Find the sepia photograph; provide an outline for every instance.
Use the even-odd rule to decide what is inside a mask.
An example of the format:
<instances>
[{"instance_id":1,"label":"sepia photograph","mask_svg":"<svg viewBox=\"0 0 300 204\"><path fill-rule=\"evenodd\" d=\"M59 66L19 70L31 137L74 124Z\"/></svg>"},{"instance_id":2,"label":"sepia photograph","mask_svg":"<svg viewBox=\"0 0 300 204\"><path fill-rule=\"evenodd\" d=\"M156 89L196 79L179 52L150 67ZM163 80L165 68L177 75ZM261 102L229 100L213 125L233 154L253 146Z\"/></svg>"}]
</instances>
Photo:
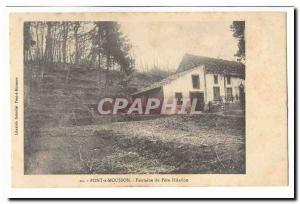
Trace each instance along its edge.
<instances>
[{"instance_id":1,"label":"sepia photograph","mask_svg":"<svg viewBox=\"0 0 300 204\"><path fill-rule=\"evenodd\" d=\"M288 186L290 181L288 149L290 142L288 123L288 106L287 93L288 61L287 42L290 14L279 11L274 12L242 11L226 8L227 12L211 10L207 12L204 8L152 8L153 12L147 8L123 8L121 12L112 8L100 8L92 11L88 8L81 8L71 13L53 8L34 8L35 12L13 12L9 14L10 88L12 175L11 184L13 188L89 188L144 187L193 187Z\"/></svg>"},{"instance_id":2,"label":"sepia photograph","mask_svg":"<svg viewBox=\"0 0 300 204\"><path fill-rule=\"evenodd\" d=\"M246 80L245 72L246 68L245 31L247 27L245 21L238 19L231 21L24 21L23 26L24 114L24 175L61 174L246 174L246 136L245 132Z\"/></svg>"},{"instance_id":3,"label":"sepia photograph","mask_svg":"<svg viewBox=\"0 0 300 204\"><path fill-rule=\"evenodd\" d=\"M0 13L3 24L0 36L2 53L1 92L2 139L0 144L1 180L0 200L8 202L18 200L79 199L105 200L110 199L168 199L173 200L194 199L295 199L295 137L294 132L295 46L295 32L296 8L290 4L286 6L256 4L251 1L247 5L218 3L213 6L196 2L177 3L165 2L117 2L113 0L97 2L61 1L54 4L49 1L36 3L32 0L7 0Z\"/></svg>"}]
</instances>

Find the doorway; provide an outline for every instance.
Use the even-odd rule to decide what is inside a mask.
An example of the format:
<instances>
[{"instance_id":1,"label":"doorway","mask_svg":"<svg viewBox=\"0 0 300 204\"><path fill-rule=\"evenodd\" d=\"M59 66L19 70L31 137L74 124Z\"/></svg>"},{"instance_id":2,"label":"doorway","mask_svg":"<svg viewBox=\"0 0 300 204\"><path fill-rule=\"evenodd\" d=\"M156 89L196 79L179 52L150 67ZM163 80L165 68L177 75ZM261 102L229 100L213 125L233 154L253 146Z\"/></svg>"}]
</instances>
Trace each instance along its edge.
<instances>
[{"instance_id":1,"label":"doorway","mask_svg":"<svg viewBox=\"0 0 300 204\"><path fill-rule=\"evenodd\" d=\"M193 99L197 99L196 108L195 106L195 111L203 111L204 109L204 94L201 92L190 92L190 97L191 103L192 105Z\"/></svg>"}]
</instances>

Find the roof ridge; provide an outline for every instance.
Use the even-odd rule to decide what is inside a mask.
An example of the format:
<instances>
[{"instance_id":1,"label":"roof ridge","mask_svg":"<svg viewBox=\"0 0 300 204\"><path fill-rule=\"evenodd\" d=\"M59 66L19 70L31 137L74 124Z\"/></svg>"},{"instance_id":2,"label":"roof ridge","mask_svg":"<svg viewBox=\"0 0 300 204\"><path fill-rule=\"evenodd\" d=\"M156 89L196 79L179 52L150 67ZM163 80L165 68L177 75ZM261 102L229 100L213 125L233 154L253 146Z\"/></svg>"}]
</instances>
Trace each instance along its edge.
<instances>
[{"instance_id":1,"label":"roof ridge","mask_svg":"<svg viewBox=\"0 0 300 204\"><path fill-rule=\"evenodd\" d=\"M186 56L199 57L215 60L220 60L225 61L232 62L240 64L244 64L243 63L236 61L227 59L219 58L212 57L200 55L193 54L189 53L185 53L183 57L183 60Z\"/></svg>"},{"instance_id":2,"label":"roof ridge","mask_svg":"<svg viewBox=\"0 0 300 204\"><path fill-rule=\"evenodd\" d=\"M239 70L243 72L245 72L241 70L245 68L245 64L242 63L237 61L232 61L219 58L215 58L204 56L196 55L188 53L185 53L178 67L176 72L180 72L184 70L190 69L196 66L200 65L204 65L211 68L215 68L217 67L221 68L225 68L229 70Z\"/></svg>"}]
</instances>

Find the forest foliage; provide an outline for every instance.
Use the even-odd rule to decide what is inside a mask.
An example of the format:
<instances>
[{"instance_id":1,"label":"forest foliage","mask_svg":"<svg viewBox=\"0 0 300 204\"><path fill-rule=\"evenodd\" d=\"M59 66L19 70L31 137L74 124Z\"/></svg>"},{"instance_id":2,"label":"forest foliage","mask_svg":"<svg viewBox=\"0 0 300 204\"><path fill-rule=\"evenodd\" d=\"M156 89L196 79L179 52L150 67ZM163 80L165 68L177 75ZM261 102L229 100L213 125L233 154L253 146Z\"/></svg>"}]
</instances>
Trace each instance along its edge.
<instances>
[{"instance_id":1,"label":"forest foliage","mask_svg":"<svg viewBox=\"0 0 300 204\"><path fill-rule=\"evenodd\" d=\"M230 27L230 28L233 33L233 37L235 37L238 41L238 49L236 53L235 54L236 57L238 57L238 61L244 61L245 59L245 21L233 21L233 22Z\"/></svg>"},{"instance_id":2,"label":"forest foliage","mask_svg":"<svg viewBox=\"0 0 300 204\"><path fill-rule=\"evenodd\" d=\"M120 30L120 26L117 22L109 21L94 22L68 21L59 22L53 21L48 21L46 22L24 22L24 63L38 63L41 65L45 65L49 69L54 66L48 66L56 63L69 64L74 66L72 67L92 69L118 70L127 74L133 73L135 61L130 52L131 46L130 42Z\"/></svg>"}]
</instances>

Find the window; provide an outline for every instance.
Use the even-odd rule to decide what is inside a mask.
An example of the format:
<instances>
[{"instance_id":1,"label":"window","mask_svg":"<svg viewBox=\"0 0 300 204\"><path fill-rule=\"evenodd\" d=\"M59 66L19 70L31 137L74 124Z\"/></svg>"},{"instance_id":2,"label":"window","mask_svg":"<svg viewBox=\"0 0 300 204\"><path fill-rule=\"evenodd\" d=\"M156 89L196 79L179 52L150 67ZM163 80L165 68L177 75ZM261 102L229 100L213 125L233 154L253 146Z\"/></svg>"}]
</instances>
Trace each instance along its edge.
<instances>
[{"instance_id":1,"label":"window","mask_svg":"<svg viewBox=\"0 0 300 204\"><path fill-rule=\"evenodd\" d=\"M231 80L230 76L227 76L227 84L231 84Z\"/></svg>"},{"instance_id":2,"label":"window","mask_svg":"<svg viewBox=\"0 0 300 204\"><path fill-rule=\"evenodd\" d=\"M220 100L220 88L218 87L213 87L213 91L214 101L216 101Z\"/></svg>"},{"instance_id":3,"label":"window","mask_svg":"<svg viewBox=\"0 0 300 204\"><path fill-rule=\"evenodd\" d=\"M218 84L218 75L214 75L214 84Z\"/></svg>"},{"instance_id":4,"label":"window","mask_svg":"<svg viewBox=\"0 0 300 204\"><path fill-rule=\"evenodd\" d=\"M233 101L233 99L232 88L227 88L226 91L226 100L229 101Z\"/></svg>"},{"instance_id":5,"label":"window","mask_svg":"<svg viewBox=\"0 0 300 204\"><path fill-rule=\"evenodd\" d=\"M176 92L175 95L175 97L177 105L182 105L183 101L182 100L183 97L181 92Z\"/></svg>"},{"instance_id":6,"label":"window","mask_svg":"<svg viewBox=\"0 0 300 204\"><path fill-rule=\"evenodd\" d=\"M200 84L199 75L192 75L192 80L193 88L198 89L200 88Z\"/></svg>"}]
</instances>

